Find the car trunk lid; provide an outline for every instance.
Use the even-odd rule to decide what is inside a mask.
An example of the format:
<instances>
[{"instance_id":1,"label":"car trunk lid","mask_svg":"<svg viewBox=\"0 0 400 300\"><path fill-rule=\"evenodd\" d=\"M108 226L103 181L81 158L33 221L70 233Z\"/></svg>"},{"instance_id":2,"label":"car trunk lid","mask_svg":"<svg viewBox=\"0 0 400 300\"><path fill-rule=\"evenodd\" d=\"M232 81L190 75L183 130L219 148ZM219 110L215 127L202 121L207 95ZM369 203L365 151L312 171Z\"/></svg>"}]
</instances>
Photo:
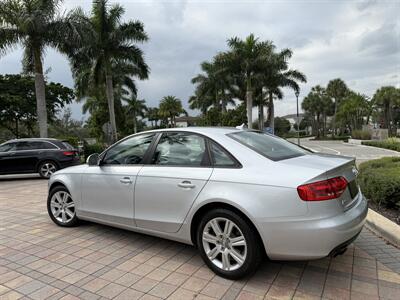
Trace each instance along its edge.
<instances>
[{"instance_id":1,"label":"car trunk lid","mask_svg":"<svg viewBox=\"0 0 400 300\"><path fill-rule=\"evenodd\" d=\"M348 182L347 191L337 199L343 209L344 210L348 210L355 204L359 190L359 188L356 179L358 172L355 163L355 159L351 157L340 156L328 154L314 153L282 161L280 162L298 166L311 168L320 171L320 174L307 180L304 184L341 176L345 178Z\"/></svg>"}]
</instances>

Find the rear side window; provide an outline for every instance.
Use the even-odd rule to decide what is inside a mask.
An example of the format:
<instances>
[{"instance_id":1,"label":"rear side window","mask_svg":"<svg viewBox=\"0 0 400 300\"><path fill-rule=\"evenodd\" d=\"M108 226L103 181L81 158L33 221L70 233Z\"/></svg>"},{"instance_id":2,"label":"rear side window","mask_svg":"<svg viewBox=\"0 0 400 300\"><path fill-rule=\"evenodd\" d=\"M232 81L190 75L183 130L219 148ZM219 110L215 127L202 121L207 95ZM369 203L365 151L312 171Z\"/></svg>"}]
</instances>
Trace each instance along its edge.
<instances>
[{"instance_id":1,"label":"rear side window","mask_svg":"<svg viewBox=\"0 0 400 300\"><path fill-rule=\"evenodd\" d=\"M35 150L52 149L56 149L58 148L54 145L50 143L42 141L32 141L28 143L30 144L29 145L30 149Z\"/></svg>"},{"instance_id":2,"label":"rear side window","mask_svg":"<svg viewBox=\"0 0 400 300\"><path fill-rule=\"evenodd\" d=\"M239 165L231 158L231 157L222 147L217 144L211 141L210 146L212 161L213 165L219 167L234 167Z\"/></svg>"},{"instance_id":3,"label":"rear side window","mask_svg":"<svg viewBox=\"0 0 400 300\"><path fill-rule=\"evenodd\" d=\"M29 142L17 142L16 150L19 151L27 150L31 150L32 149Z\"/></svg>"},{"instance_id":4,"label":"rear side window","mask_svg":"<svg viewBox=\"0 0 400 300\"><path fill-rule=\"evenodd\" d=\"M206 165L206 161L208 158L206 150L204 138L196 134L184 133L164 133L161 138L154 153L151 164L162 165L189 166L196 167Z\"/></svg>"},{"instance_id":5,"label":"rear side window","mask_svg":"<svg viewBox=\"0 0 400 300\"><path fill-rule=\"evenodd\" d=\"M267 134L261 132L253 131L242 131L240 132L228 134L228 136L244 145L271 160L276 161L287 159L300 156L307 154L305 150L299 147L280 138Z\"/></svg>"}]
</instances>

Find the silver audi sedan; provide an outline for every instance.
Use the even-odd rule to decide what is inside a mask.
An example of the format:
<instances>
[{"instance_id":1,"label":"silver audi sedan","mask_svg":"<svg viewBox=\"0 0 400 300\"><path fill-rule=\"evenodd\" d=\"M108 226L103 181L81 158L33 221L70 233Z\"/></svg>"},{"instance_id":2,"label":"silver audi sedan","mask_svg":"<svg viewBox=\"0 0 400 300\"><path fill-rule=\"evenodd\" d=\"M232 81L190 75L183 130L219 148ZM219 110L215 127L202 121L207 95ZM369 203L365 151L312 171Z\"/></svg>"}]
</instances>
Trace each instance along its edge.
<instances>
[{"instance_id":1,"label":"silver audi sedan","mask_svg":"<svg viewBox=\"0 0 400 300\"><path fill-rule=\"evenodd\" d=\"M198 128L190 127L149 131L129 136L116 143L100 154L94 154L89 157L87 164L56 171L49 180L48 212L51 218L58 226L76 226L80 220L92 221L173 240L197 246L206 264L218 275L234 280L255 271L260 261L265 255L272 260L306 260L341 254L361 231L367 215L367 203L356 182L357 171L353 158L313 153L277 137L256 131L232 128Z\"/></svg>"}]
</instances>

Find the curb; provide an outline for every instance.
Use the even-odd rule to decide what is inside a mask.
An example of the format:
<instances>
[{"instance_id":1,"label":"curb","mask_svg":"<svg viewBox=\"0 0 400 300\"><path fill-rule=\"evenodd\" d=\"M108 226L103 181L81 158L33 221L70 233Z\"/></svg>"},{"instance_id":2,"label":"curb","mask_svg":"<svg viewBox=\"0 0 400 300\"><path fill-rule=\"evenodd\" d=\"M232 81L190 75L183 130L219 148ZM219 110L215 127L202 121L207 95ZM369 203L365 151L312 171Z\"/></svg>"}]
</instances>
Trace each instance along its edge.
<instances>
[{"instance_id":1,"label":"curb","mask_svg":"<svg viewBox=\"0 0 400 300\"><path fill-rule=\"evenodd\" d=\"M400 248L400 226L396 224L390 220L369 208L366 221L366 226L376 234L397 247Z\"/></svg>"}]
</instances>

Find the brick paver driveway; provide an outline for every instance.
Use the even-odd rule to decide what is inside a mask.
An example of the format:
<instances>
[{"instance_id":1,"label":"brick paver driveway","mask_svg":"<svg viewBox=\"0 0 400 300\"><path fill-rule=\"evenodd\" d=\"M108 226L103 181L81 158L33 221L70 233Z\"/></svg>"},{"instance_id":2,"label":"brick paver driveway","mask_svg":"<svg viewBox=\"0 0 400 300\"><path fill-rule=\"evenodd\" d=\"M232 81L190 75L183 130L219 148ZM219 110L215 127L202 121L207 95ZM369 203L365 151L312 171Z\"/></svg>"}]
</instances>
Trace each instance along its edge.
<instances>
[{"instance_id":1,"label":"brick paver driveway","mask_svg":"<svg viewBox=\"0 0 400 300\"><path fill-rule=\"evenodd\" d=\"M386 299L400 299L400 275L387 267L358 246L352 246L343 256L306 262L264 262L257 273L252 277L237 281L230 281L216 276L206 267L193 247L157 238L95 224L87 223L75 228L61 228L52 223L48 217L46 209L47 181L39 179L21 179L17 180L0 181L0 299L97 299L101 298L126 299L156 299L160 298L181 299L274 299L278 298L313 299L325 298L330 299L374 299L380 297ZM360 236L364 246L371 246L367 243L375 237L366 231ZM369 251L377 249L369 247Z\"/></svg>"}]
</instances>

